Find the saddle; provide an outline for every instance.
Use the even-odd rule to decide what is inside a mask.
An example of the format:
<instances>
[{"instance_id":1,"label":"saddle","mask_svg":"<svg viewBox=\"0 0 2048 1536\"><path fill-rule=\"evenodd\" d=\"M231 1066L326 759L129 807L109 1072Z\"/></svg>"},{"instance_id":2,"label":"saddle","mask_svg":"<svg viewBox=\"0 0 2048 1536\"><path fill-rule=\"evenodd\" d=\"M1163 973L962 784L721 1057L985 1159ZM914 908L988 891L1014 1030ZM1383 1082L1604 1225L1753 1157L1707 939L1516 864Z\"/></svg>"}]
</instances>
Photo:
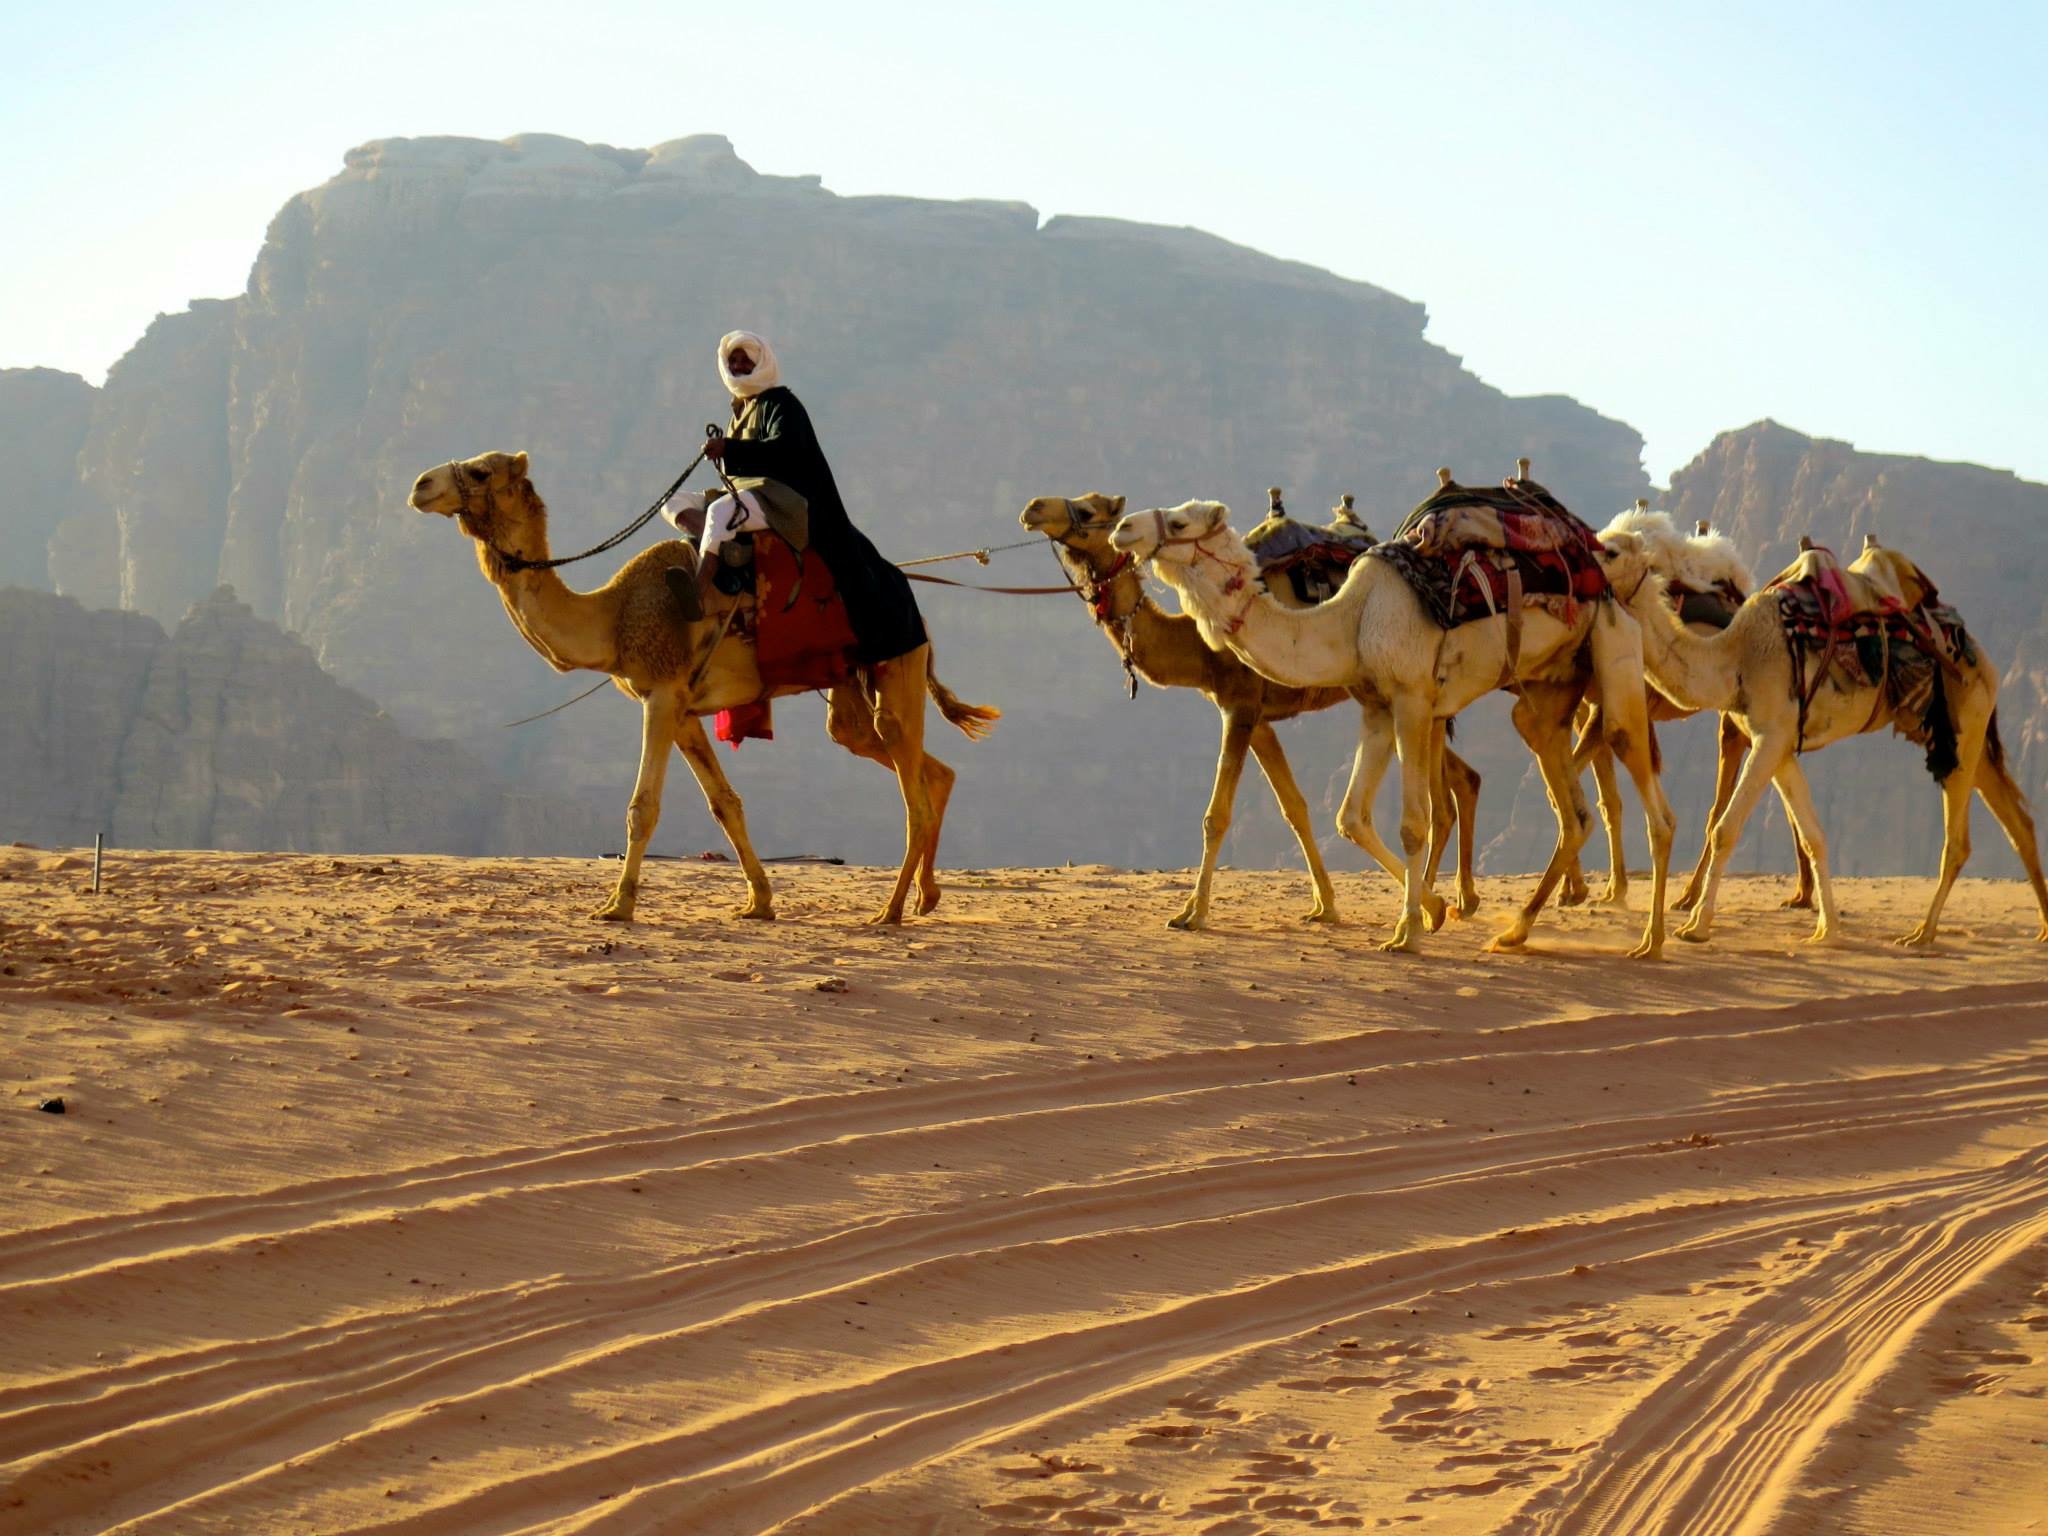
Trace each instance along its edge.
<instances>
[{"instance_id":1,"label":"saddle","mask_svg":"<svg viewBox=\"0 0 2048 1536\"><path fill-rule=\"evenodd\" d=\"M1926 749L1929 771L1942 781L1955 766L1953 725L1946 706L1944 674L1954 676L1975 660L1974 644L1956 610L1936 600L1930 585L1928 599L1910 609L1872 582L1843 567L1830 549L1811 545L1762 589L1776 594L1781 623L1791 649L1794 687L1799 700L1798 749L1803 751L1808 708L1831 675L1842 688L1875 687L1880 695L1874 711L1890 706L1894 731Z\"/></svg>"},{"instance_id":2,"label":"saddle","mask_svg":"<svg viewBox=\"0 0 2048 1536\"><path fill-rule=\"evenodd\" d=\"M731 633L752 638L763 696L749 704L718 712L716 737L735 746L745 739L773 739L771 696L777 693L830 689L854 677L857 641L829 567L813 547L800 549L774 532L761 532L732 540L724 549L747 544L750 558L730 570L749 572L751 592L743 590L733 615Z\"/></svg>"},{"instance_id":3,"label":"saddle","mask_svg":"<svg viewBox=\"0 0 2048 1536\"><path fill-rule=\"evenodd\" d=\"M1525 459L1518 475L1493 488L1458 485L1440 470L1440 487L1410 513L1392 538L1369 552L1393 565L1415 590L1438 625L1445 629L1504 613L1510 616L1511 632L1518 629L1521 608L1528 603L1540 604L1566 624L1576 621L1578 605L1608 596L1597 534L1527 475Z\"/></svg>"},{"instance_id":4,"label":"saddle","mask_svg":"<svg viewBox=\"0 0 2048 1536\"><path fill-rule=\"evenodd\" d=\"M1330 522L1317 528L1288 516L1277 489L1269 491L1270 509L1267 517L1244 538L1270 591L1284 574L1297 601L1311 605L1328 600L1343 583L1353 561L1370 550L1374 542L1369 530L1354 516L1352 496L1344 495Z\"/></svg>"}]
</instances>

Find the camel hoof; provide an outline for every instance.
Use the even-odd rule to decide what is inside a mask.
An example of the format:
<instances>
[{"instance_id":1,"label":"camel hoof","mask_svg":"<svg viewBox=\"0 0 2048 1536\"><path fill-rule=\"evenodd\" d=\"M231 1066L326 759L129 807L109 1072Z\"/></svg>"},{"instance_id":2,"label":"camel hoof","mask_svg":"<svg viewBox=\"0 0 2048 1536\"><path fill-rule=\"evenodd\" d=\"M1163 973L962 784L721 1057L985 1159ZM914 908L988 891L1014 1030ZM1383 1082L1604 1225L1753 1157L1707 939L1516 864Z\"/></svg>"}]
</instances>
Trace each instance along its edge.
<instances>
[{"instance_id":1,"label":"camel hoof","mask_svg":"<svg viewBox=\"0 0 2048 1536\"><path fill-rule=\"evenodd\" d=\"M2039 931L2036 936L2036 943L2048 943L2048 923L2044 923L2043 927Z\"/></svg>"},{"instance_id":2,"label":"camel hoof","mask_svg":"<svg viewBox=\"0 0 2048 1536\"><path fill-rule=\"evenodd\" d=\"M1627 952L1630 959L1661 959L1663 946L1662 939L1645 939Z\"/></svg>"},{"instance_id":3,"label":"camel hoof","mask_svg":"<svg viewBox=\"0 0 2048 1536\"><path fill-rule=\"evenodd\" d=\"M1585 904L1589 898L1589 890L1583 886L1562 888L1556 901L1560 908L1568 908Z\"/></svg>"},{"instance_id":4,"label":"camel hoof","mask_svg":"<svg viewBox=\"0 0 2048 1536\"><path fill-rule=\"evenodd\" d=\"M903 915L900 908L886 908L867 920L867 926L900 926L903 921Z\"/></svg>"},{"instance_id":5,"label":"camel hoof","mask_svg":"<svg viewBox=\"0 0 2048 1536\"><path fill-rule=\"evenodd\" d=\"M1431 892L1424 898L1423 913L1428 926L1428 931L1433 933L1439 931L1445 923L1448 909L1445 900Z\"/></svg>"},{"instance_id":6,"label":"camel hoof","mask_svg":"<svg viewBox=\"0 0 2048 1536\"><path fill-rule=\"evenodd\" d=\"M1199 931L1204 925L1204 917L1191 908L1185 908L1168 920L1166 926L1183 931Z\"/></svg>"},{"instance_id":7,"label":"camel hoof","mask_svg":"<svg viewBox=\"0 0 2048 1536\"><path fill-rule=\"evenodd\" d=\"M1503 931L1495 936L1485 947L1488 953L1502 953L1519 952L1526 943L1528 932L1526 927L1516 926Z\"/></svg>"},{"instance_id":8,"label":"camel hoof","mask_svg":"<svg viewBox=\"0 0 2048 1536\"><path fill-rule=\"evenodd\" d=\"M1340 922L1339 915L1333 907L1318 906L1302 916L1302 922L1334 925Z\"/></svg>"},{"instance_id":9,"label":"camel hoof","mask_svg":"<svg viewBox=\"0 0 2048 1536\"><path fill-rule=\"evenodd\" d=\"M1676 930L1676 937L1685 942L1695 944L1703 944L1709 941L1710 933L1705 925L1689 923Z\"/></svg>"},{"instance_id":10,"label":"camel hoof","mask_svg":"<svg viewBox=\"0 0 2048 1536\"><path fill-rule=\"evenodd\" d=\"M920 916L928 915L938 907L942 898L942 891L936 887L928 892L921 893L917 910Z\"/></svg>"},{"instance_id":11,"label":"camel hoof","mask_svg":"<svg viewBox=\"0 0 2048 1536\"><path fill-rule=\"evenodd\" d=\"M609 904L593 911L590 915L595 920L608 922L631 923L634 918L634 907Z\"/></svg>"},{"instance_id":12,"label":"camel hoof","mask_svg":"<svg viewBox=\"0 0 2048 1536\"><path fill-rule=\"evenodd\" d=\"M1401 933L1377 946L1381 953L1390 953L1420 954L1419 942L1414 934L1400 935Z\"/></svg>"},{"instance_id":13,"label":"camel hoof","mask_svg":"<svg viewBox=\"0 0 2048 1536\"><path fill-rule=\"evenodd\" d=\"M1481 902L1476 890L1462 893L1453 913L1460 919L1467 919L1476 914L1480 907Z\"/></svg>"},{"instance_id":14,"label":"camel hoof","mask_svg":"<svg viewBox=\"0 0 2048 1536\"><path fill-rule=\"evenodd\" d=\"M1780 901L1779 905L1782 910L1813 910L1814 902L1811 893L1796 892Z\"/></svg>"},{"instance_id":15,"label":"camel hoof","mask_svg":"<svg viewBox=\"0 0 2048 1536\"><path fill-rule=\"evenodd\" d=\"M1903 948L1929 948L1933 946L1936 935L1934 931L1923 925L1894 941L1895 946ZM1811 942L1826 942L1817 932Z\"/></svg>"},{"instance_id":16,"label":"camel hoof","mask_svg":"<svg viewBox=\"0 0 2048 1536\"><path fill-rule=\"evenodd\" d=\"M776 915L771 905L764 904L752 904L734 909L732 915L742 919L765 921L773 921Z\"/></svg>"},{"instance_id":17,"label":"camel hoof","mask_svg":"<svg viewBox=\"0 0 2048 1536\"><path fill-rule=\"evenodd\" d=\"M1671 910L1676 912L1687 913L1691 912L1697 904L1697 895L1689 893L1685 893L1672 900L1669 905Z\"/></svg>"},{"instance_id":18,"label":"camel hoof","mask_svg":"<svg viewBox=\"0 0 2048 1536\"><path fill-rule=\"evenodd\" d=\"M1627 904L1627 887L1610 885L1597 900L1597 905L1607 907L1625 908Z\"/></svg>"}]
</instances>

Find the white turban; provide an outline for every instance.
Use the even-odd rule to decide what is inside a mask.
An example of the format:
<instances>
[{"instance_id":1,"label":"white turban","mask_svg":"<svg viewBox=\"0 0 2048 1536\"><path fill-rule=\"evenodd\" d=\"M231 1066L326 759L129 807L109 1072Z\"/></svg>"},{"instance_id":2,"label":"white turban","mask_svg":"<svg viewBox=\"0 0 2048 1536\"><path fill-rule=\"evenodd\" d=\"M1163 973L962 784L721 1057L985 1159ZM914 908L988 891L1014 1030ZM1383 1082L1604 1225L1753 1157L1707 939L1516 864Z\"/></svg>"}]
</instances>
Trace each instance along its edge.
<instances>
[{"instance_id":1,"label":"white turban","mask_svg":"<svg viewBox=\"0 0 2048 1536\"><path fill-rule=\"evenodd\" d=\"M731 395L738 399L751 398L779 384L779 369L774 352L767 342L755 333L744 331L735 331L725 335L719 343L718 363L721 379ZM744 348L754 361L753 371L745 376L736 376L729 371L728 361L734 350Z\"/></svg>"}]
</instances>

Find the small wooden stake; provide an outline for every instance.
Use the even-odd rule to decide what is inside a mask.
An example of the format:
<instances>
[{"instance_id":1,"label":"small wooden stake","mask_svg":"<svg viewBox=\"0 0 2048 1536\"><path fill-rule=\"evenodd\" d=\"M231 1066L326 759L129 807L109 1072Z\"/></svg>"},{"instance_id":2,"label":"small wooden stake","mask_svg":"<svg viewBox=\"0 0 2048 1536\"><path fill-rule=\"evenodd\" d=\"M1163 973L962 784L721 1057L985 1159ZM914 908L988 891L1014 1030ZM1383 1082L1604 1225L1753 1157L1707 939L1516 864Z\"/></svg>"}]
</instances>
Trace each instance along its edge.
<instances>
[{"instance_id":1,"label":"small wooden stake","mask_svg":"<svg viewBox=\"0 0 2048 1536\"><path fill-rule=\"evenodd\" d=\"M1635 502L1635 510L1640 513L1648 511L1650 504L1648 498L1638 498Z\"/></svg>"},{"instance_id":2,"label":"small wooden stake","mask_svg":"<svg viewBox=\"0 0 2048 1536\"><path fill-rule=\"evenodd\" d=\"M1525 481L1529 478L1531 461L1528 457L1519 457L1516 462L1517 466L1517 479Z\"/></svg>"},{"instance_id":3,"label":"small wooden stake","mask_svg":"<svg viewBox=\"0 0 2048 1536\"><path fill-rule=\"evenodd\" d=\"M102 864L104 844L104 833L96 833L90 893L97 895L101 892Z\"/></svg>"},{"instance_id":4,"label":"small wooden stake","mask_svg":"<svg viewBox=\"0 0 2048 1536\"><path fill-rule=\"evenodd\" d=\"M1452 471L1447 467L1439 467L1436 473L1440 488L1449 487L1452 483Z\"/></svg>"},{"instance_id":5,"label":"small wooden stake","mask_svg":"<svg viewBox=\"0 0 2048 1536\"><path fill-rule=\"evenodd\" d=\"M1709 520L1702 518L1696 522L1696 536L1703 537L1711 533L1711 525Z\"/></svg>"}]
</instances>

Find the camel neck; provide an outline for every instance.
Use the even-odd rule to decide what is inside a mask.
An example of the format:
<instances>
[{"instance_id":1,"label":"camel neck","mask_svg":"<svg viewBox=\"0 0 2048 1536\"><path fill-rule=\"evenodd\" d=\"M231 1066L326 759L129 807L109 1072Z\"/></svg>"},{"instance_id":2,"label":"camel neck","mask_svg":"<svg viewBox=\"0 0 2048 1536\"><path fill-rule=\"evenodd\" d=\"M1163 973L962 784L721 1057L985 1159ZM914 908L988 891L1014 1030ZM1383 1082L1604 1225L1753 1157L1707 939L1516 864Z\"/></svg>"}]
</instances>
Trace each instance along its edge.
<instances>
[{"instance_id":1,"label":"camel neck","mask_svg":"<svg viewBox=\"0 0 2048 1536\"><path fill-rule=\"evenodd\" d=\"M1202 547L1189 562L1160 564L1161 575L1181 594L1184 608L1199 622L1203 638L1213 647L1229 649L1267 678L1298 688L1350 685L1359 670L1357 608L1370 573L1356 570L1336 597L1311 609L1290 610L1257 587L1255 564L1240 541L1228 534L1219 550Z\"/></svg>"},{"instance_id":2,"label":"camel neck","mask_svg":"<svg viewBox=\"0 0 2048 1536\"><path fill-rule=\"evenodd\" d=\"M1697 710L1722 710L1732 706L1738 691L1734 669L1727 664L1734 653L1732 637L1741 625L1748 606L1738 612L1734 623L1710 636L1700 634L1685 624L1660 587L1653 584L1641 590L1627 607L1643 631L1645 672L1658 689L1682 707Z\"/></svg>"},{"instance_id":3,"label":"camel neck","mask_svg":"<svg viewBox=\"0 0 2048 1536\"><path fill-rule=\"evenodd\" d=\"M608 670L617 662L613 606L604 592L583 593L572 590L552 568L509 571L480 543L479 558L516 628L532 647L557 670L591 669ZM536 497L535 522L527 537L516 541L521 548L504 550L532 560L549 559L544 510ZM537 552L524 546L538 544Z\"/></svg>"}]
</instances>

